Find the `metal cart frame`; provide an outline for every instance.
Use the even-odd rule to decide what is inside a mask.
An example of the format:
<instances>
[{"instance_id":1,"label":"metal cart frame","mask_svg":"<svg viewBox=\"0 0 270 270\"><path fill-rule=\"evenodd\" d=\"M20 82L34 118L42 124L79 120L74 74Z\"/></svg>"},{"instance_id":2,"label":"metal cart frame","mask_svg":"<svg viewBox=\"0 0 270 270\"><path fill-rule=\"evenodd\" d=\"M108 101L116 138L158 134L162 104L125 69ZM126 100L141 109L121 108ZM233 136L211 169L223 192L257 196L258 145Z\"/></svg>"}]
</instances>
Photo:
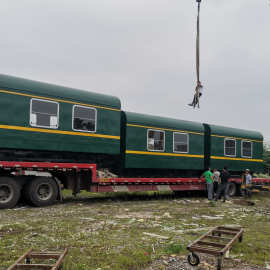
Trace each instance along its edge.
<instances>
[{"instance_id":1,"label":"metal cart frame","mask_svg":"<svg viewBox=\"0 0 270 270\"><path fill-rule=\"evenodd\" d=\"M23 255L12 265L6 270L11 270L32 269L51 270L55 270L59 269L68 251L66 248L62 253L52 252L34 252L32 248L31 248ZM55 264L31 264L31 259L53 259L57 260Z\"/></svg>"},{"instance_id":2,"label":"metal cart frame","mask_svg":"<svg viewBox=\"0 0 270 270\"><path fill-rule=\"evenodd\" d=\"M203 235L194 242L186 248L191 252L188 256L188 261L190 265L195 266L200 263L199 256L195 252L208 254L218 257L217 270L221 270L222 263L223 257L227 251L229 251L236 240L239 240L239 242L242 242L244 229L240 227L217 226Z\"/></svg>"}]
</instances>

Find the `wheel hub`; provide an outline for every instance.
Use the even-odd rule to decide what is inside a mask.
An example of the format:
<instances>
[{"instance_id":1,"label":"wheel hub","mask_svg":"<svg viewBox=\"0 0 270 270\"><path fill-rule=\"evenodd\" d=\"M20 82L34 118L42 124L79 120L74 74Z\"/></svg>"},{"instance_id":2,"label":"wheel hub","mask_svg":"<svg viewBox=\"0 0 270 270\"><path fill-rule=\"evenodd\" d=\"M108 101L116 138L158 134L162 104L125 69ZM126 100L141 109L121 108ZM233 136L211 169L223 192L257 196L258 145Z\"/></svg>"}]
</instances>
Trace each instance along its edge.
<instances>
[{"instance_id":1,"label":"wheel hub","mask_svg":"<svg viewBox=\"0 0 270 270\"><path fill-rule=\"evenodd\" d=\"M0 184L0 202L4 203L9 202L13 195L13 190L9 187L10 186L6 184L2 184L1 186Z\"/></svg>"},{"instance_id":2,"label":"wheel hub","mask_svg":"<svg viewBox=\"0 0 270 270\"><path fill-rule=\"evenodd\" d=\"M52 188L49 184L43 183L41 184L37 187L37 195L40 200L47 200L51 197L53 192Z\"/></svg>"}]
</instances>

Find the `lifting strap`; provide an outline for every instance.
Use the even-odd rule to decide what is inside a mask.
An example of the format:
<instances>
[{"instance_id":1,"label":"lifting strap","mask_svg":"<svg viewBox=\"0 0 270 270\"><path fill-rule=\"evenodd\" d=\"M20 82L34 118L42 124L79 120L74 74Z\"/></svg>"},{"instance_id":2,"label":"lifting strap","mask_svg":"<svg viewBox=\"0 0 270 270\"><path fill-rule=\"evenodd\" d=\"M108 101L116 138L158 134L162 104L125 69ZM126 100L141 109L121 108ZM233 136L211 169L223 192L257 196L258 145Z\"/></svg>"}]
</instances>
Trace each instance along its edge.
<instances>
[{"instance_id":1,"label":"lifting strap","mask_svg":"<svg viewBox=\"0 0 270 270\"><path fill-rule=\"evenodd\" d=\"M197 21L197 28L196 45L196 67L197 81L197 85L200 81L200 4L201 0L196 0L198 4L198 8Z\"/></svg>"},{"instance_id":2,"label":"lifting strap","mask_svg":"<svg viewBox=\"0 0 270 270\"><path fill-rule=\"evenodd\" d=\"M195 90L194 98L192 104L192 105L194 109L197 105L198 109L200 107L199 103L200 95L200 89L201 85L200 80L200 6L201 0L196 0L196 1L198 4L197 22L197 26L196 45L196 70L197 84Z\"/></svg>"}]
</instances>

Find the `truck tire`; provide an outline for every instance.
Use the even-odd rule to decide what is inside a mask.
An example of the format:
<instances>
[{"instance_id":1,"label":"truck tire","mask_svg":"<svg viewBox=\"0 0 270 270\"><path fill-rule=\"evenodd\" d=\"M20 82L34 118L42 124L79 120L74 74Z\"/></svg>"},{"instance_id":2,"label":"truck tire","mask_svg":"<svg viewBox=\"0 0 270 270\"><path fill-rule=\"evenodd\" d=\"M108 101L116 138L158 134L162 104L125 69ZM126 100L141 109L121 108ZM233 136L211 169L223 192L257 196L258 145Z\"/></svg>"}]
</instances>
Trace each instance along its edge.
<instances>
[{"instance_id":1,"label":"truck tire","mask_svg":"<svg viewBox=\"0 0 270 270\"><path fill-rule=\"evenodd\" d=\"M235 196L237 192L237 188L235 183L231 182L228 184L228 196L231 197Z\"/></svg>"},{"instance_id":2,"label":"truck tire","mask_svg":"<svg viewBox=\"0 0 270 270\"><path fill-rule=\"evenodd\" d=\"M15 207L20 197L20 191L21 187L20 186L13 178L9 177L0 177L0 209L11 208Z\"/></svg>"},{"instance_id":3,"label":"truck tire","mask_svg":"<svg viewBox=\"0 0 270 270\"><path fill-rule=\"evenodd\" d=\"M56 201L58 194L58 189L55 180L49 177L35 177L26 185L24 191L24 195L27 201L31 204L38 207L47 206L52 204Z\"/></svg>"}]
</instances>

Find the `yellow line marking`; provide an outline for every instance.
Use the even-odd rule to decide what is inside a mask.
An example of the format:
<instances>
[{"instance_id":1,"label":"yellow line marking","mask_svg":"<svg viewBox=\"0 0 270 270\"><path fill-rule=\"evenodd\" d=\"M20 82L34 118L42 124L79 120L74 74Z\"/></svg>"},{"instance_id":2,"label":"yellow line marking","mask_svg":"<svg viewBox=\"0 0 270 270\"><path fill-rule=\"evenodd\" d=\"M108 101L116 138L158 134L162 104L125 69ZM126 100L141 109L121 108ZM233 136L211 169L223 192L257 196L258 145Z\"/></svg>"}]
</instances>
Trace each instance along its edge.
<instances>
[{"instance_id":1,"label":"yellow line marking","mask_svg":"<svg viewBox=\"0 0 270 270\"><path fill-rule=\"evenodd\" d=\"M102 106L86 104L83 103L70 101L61 99L51 98L39 96L28 94L21 93L17 92L9 91L0 89L0 92L14 95L25 96L33 98L37 98L47 100L59 102L74 104L79 105L90 107L100 108L103 109L115 111L120 111L120 109L116 109Z\"/></svg>"},{"instance_id":2,"label":"yellow line marking","mask_svg":"<svg viewBox=\"0 0 270 270\"><path fill-rule=\"evenodd\" d=\"M223 138L226 138L231 139L229 138L243 140L262 143L264 142L260 140L256 140L244 138L237 137L225 136L213 134L211 134L211 136Z\"/></svg>"},{"instance_id":3,"label":"yellow line marking","mask_svg":"<svg viewBox=\"0 0 270 270\"><path fill-rule=\"evenodd\" d=\"M170 156L187 157L200 158L204 158L204 155L196 155L184 154L168 153L152 152L140 151L126 150L126 154L134 154L149 155L153 155Z\"/></svg>"},{"instance_id":4,"label":"yellow line marking","mask_svg":"<svg viewBox=\"0 0 270 270\"><path fill-rule=\"evenodd\" d=\"M211 156L211 159L220 159L225 160L223 159L228 160L236 160L243 161L258 162L263 162L263 160L259 159L255 159L239 158L227 157L215 156Z\"/></svg>"},{"instance_id":5,"label":"yellow line marking","mask_svg":"<svg viewBox=\"0 0 270 270\"><path fill-rule=\"evenodd\" d=\"M168 131L179 132L188 133L200 135L204 135L204 133L194 132L190 131L178 130L163 128L155 127L147 126L132 124L127 124L127 126L135 127L146 128L150 129L163 130Z\"/></svg>"},{"instance_id":6,"label":"yellow line marking","mask_svg":"<svg viewBox=\"0 0 270 270\"><path fill-rule=\"evenodd\" d=\"M26 131L34 132L47 133L57 134L72 135L82 136L91 137L105 138L114 139L120 140L120 136L116 136L99 134L91 133L75 132L58 130L54 130L37 128L31 128L18 126L0 125L0 128L3 129L15 130Z\"/></svg>"}]
</instances>

